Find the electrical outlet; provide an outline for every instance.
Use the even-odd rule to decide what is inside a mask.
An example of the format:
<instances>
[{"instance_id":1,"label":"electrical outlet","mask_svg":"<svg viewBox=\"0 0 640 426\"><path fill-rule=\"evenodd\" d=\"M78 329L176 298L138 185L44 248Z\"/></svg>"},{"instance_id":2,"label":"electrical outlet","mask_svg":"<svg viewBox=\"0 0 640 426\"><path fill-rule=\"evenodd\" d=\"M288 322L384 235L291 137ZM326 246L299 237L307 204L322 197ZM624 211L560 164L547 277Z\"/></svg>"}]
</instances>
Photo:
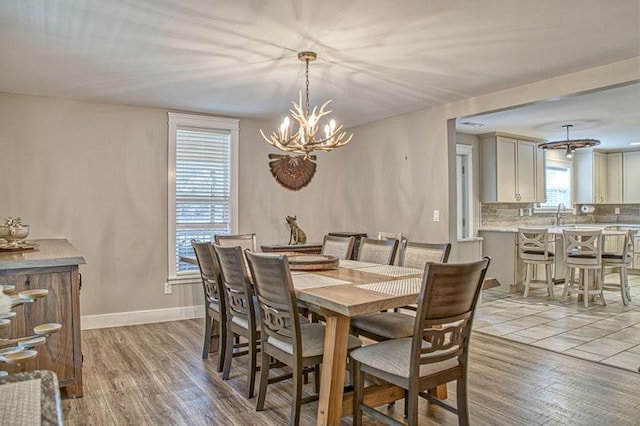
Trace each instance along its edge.
<instances>
[{"instance_id":1,"label":"electrical outlet","mask_svg":"<svg viewBox=\"0 0 640 426\"><path fill-rule=\"evenodd\" d=\"M169 295L172 294L172 287L170 283L165 283L164 286L164 293L165 295Z\"/></svg>"},{"instance_id":2,"label":"electrical outlet","mask_svg":"<svg viewBox=\"0 0 640 426\"><path fill-rule=\"evenodd\" d=\"M521 218L524 214L524 210L523 212L524 209L521 208L520 210L519 208L519 214Z\"/></svg>"},{"instance_id":3,"label":"electrical outlet","mask_svg":"<svg viewBox=\"0 0 640 426\"><path fill-rule=\"evenodd\" d=\"M614 210L614 213L617 215L621 214L620 213L620 208L616 207Z\"/></svg>"},{"instance_id":4,"label":"electrical outlet","mask_svg":"<svg viewBox=\"0 0 640 426\"><path fill-rule=\"evenodd\" d=\"M440 220L440 214L439 210L433 210L433 221L435 222L439 222Z\"/></svg>"}]
</instances>

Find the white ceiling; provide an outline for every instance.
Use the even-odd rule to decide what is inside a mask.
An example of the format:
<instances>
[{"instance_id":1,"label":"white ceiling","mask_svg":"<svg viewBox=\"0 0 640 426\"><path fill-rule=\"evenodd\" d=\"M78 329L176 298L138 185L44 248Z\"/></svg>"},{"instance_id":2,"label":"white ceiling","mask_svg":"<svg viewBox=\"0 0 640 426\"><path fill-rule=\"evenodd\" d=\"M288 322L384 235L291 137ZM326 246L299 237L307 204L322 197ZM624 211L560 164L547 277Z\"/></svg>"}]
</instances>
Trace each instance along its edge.
<instances>
[{"instance_id":1,"label":"white ceiling","mask_svg":"<svg viewBox=\"0 0 640 426\"><path fill-rule=\"evenodd\" d=\"M312 105L330 98L338 118L348 127L440 104L626 59L640 55L640 0L539 0L535 1L513 0L322 0L181 0L8 0L0 3L0 91L6 92L148 106L277 120L289 109L303 83L303 64L296 59L298 50L316 50L320 58L310 66Z\"/></svg>"},{"instance_id":2,"label":"white ceiling","mask_svg":"<svg viewBox=\"0 0 640 426\"><path fill-rule=\"evenodd\" d=\"M571 139L587 138L600 140L601 144L598 149L614 149L633 148L630 143L640 143L640 83L590 93L550 100L510 110L459 118L457 122L457 130L464 133L478 134L496 131L508 132L518 135L538 137L549 141L566 140L566 130L562 126L566 124L573 124L569 134ZM463 124L468 122L484 125L481 127L474 127Z\"/></svg>"}]
</instances>

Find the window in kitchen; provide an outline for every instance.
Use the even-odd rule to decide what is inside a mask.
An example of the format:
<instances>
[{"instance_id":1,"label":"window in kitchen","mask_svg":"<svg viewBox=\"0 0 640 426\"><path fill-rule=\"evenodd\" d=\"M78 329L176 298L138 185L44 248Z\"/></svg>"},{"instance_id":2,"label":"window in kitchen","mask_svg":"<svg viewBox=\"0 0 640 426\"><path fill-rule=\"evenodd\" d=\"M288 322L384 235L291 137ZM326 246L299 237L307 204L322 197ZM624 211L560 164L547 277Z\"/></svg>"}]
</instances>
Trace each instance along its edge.
<instances>
[{"instance_id":1,"label":"window in kitchen","mask_svg":"<svg viewBox=\"0 0 640 426\"><path fill-rule=\"evenodd\" d=\"M569 210L572 206L572 163L568 161L557 160L551 159L547 159L545 171L546 187L546 201L540 204L536 210L556 210L560 202Z\"/></svg>"},{"instance_id":2,"label":"window in kitchen","mask_svg":"<svg viewBox=\"0 0 640 426\"><path fill-rule=\"evenodd\" d=\"M178 261L181 256L194 256L191 244L192 239L212 241L215 234L235 234L237 219L237 166L238 120L169 112L168 191L168 283L192 282L199 267Z\"/></svg>"}]
</instances>

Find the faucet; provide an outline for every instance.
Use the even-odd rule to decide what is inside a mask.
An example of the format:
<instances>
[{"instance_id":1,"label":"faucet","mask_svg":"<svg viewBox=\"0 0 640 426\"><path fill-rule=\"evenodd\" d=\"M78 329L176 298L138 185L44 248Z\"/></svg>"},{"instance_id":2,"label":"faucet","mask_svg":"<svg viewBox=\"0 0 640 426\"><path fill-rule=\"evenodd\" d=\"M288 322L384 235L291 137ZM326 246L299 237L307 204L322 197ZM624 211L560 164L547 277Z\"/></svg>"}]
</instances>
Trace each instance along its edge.
<instances>
[{"instance_id":1,"label":"faucet","mask_svg":"<svg viewBox=\"0 0 640 426\"><path fill-rule=\"evenodd\" d=\"M561 208L563 213L566 209L565 205L563 203L559 203L557 208L556 217L556 226L562 226L562 220L560 216Z\"/></svg>"}]
</instances>

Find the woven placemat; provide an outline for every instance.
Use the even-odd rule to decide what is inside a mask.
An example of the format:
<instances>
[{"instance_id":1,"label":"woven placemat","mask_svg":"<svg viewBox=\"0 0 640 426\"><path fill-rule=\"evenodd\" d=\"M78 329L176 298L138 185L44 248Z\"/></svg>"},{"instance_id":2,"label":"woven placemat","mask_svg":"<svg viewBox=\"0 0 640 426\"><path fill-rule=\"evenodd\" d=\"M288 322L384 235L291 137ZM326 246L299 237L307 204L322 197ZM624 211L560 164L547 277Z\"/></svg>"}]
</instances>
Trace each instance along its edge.
<instances>
[{"instance_id":1,"label":"woven placemat","mask_svg":"<svg viewBox=\"0 0 640 426\"><path fill-rule=\"evenodd\" d=\"M340 268L351 269L360 269L368 267L377 266L377 264L368 262L363 262L351 260L340 260L339 262L339 266Z\"/></svg>"},{"instance_id":2,"label":"woven placemat","mask_svg":"<svg viewBox=\"0 0 640 426\"><path fill-rule=\"evenodd\" d=\"M320 275L309 273L293 275L292 276L295 289L304 289L321 287L341 285L348 284L349 282L343 280L327 277Z\"/></svg>"},{"instance_id":3,"label":"woven placemat","mask_svg":"<svg viewBox=\"0 0 640 426\"><path fill-rule=\"evenodd\" d=\"M4 384L0 387L0 425L37 425L41 424L41 379L36 379Z\"/></svg>"},{"instance_id":4,"label":"woven placemat","mask_svg":"<svg viewBox=\"0 0 640 426\"><path fill-rule=\"evenodd\" d=\"M381 293L397 296L419 294L421 286L421 278L410 278L408 279L404 279L393 281L388 281L376 283L356 285L356 287Z\"/></svg>"},{"instance_id":5,"label":"woven placemat","mask_svg":"<svg viewBox=\"0 0 640 426\"><path fill-rule=\"evenodd\" d=\"M422 274L423 270L390 265L376 265L376 266L361 268L364 272L393 277L398 277Z\"/></svg>"}]
</instances>

